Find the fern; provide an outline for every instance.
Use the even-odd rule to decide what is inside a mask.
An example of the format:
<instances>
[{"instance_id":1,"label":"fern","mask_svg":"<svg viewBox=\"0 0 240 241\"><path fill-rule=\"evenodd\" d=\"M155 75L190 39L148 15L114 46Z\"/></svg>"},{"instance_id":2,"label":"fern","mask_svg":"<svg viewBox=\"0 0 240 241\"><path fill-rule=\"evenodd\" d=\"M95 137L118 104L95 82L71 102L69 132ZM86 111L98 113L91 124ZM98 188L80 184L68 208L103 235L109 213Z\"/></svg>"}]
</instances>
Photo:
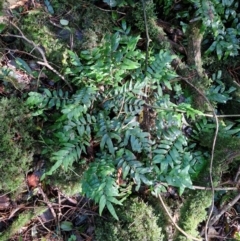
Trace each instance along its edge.
<instances>
[{"instance_id":1,"label":"fern","mask_svg":"<svg viewBox=\"0 0 240 241\"><path fill-rule=\"evenodd\" d=\"M210 153L209 153L206 151L199 150L199 147L197 151L196 148L196 143L192 143L194 144L190 144L186 149L186 153L187 152L191 153L192 157L190 164L190 168L189 172L192 179L193 180L197 179L199 175L203 170L206 166L210 157Z\"/></svg>"},{"instance_id":2,"label":"fern","mask_svg":"<svg viewBox=\"0 0 240 241\"><path fill-rule=\"evenodd\" d=\"M118 142L121 141L121 138L115 130L114 132L114 123L103 115L103 113L100 113L98 119L99 125L99 129L97 133L96 134L97 137L101 137L100 147L102 151L104 149L105 145L107 145L109 152L114 156L115 150L112 139L116 139Z\"/></svg>"},{"instance_id":3,"label":"fern","mask_svg":"<svg viewBox=\"0 0 240 241\"><path fill-rule=\"evenodd\" d=\"M96 146L91 163L87 165L87 170L83 172L83 177L80 181L83 194L92 199L99 204L100 215L105 207L117 218L113 204L121 204L126 195L126 191L121 192L117 182L119 169L122 173L122 178L126 180L127 188L134 183L136 191L143 185L149 186L155 194L165 189L158 184L161 182L178 187L182 193L185 188L192 188L191 178L196 177L204 163L203 152L195 153L195 148L190 145L190 141L184 134L182 130L185 123L183 113L191 120L202 114L184 102L178 106L171 101L169 93L165 94L166 90L177 96L182 92L180 85L174 84L170 81L177 76L170 64L174 57L167 51L162 50L157 54L150 52L149 63L146 76L144 76L144 54L136 48L139 37L129 35L130 30L123 21L121 28L118 28L116 33L105 37L97 48L82 51L78 54L68 51L69 63L64 72L76 87L76 92L71 93L61 90L45 90L41 93L30 92L27 103L33 110L35 115L40 114L46 119L47 131L43 132L43 152L50 156L51 166L46 174L51 175L61 170L65 171L79 164L83 158L83 154L89 154L86 149L94 142ZM151 108L154 113L152 127L144 129L141 124L140 116L147 117ZM194 129L197 141L200 132L207 126L203 123L199 130ZM55 115L52 115L50 110L56 110ZM150 125L148 117L145 125Z\"/></svg>"},{"instance_id":4,"label":"fern","mask_svg":"<svg viewBox=\"0 0 240 241\"><path fill-rule=\"evenodd\" d=\"M170 80L176 77L177 77L176 73L172 70L170 65L171 61L175 58L175 56L170 54L170 52L161 50L160 51L157 55L154 56L154 61L148 66L147 71L148 72L147 75L150 79L152 84L156 83L160 83L164 85L170 90L172 90L172 86L170 82L168 81Z\"/></svg>"},{"instance_id":5,"label":"fern","mask_svg":"<svg viewBox=\"0 0 240 241\"><path fill-rule=\"evenodd\" d=\"M105 206L106 206L110 213L117 219L118 219L114 208L112 203L120 205L123 204L115 197L119 197L120 195L116 182L113 176L115 172L115 168L112 162L112 156L105 156L104 158L95 160L95 162L90 164L88 170L84 174L82 182L82 189L83 193L87 195L88 197L93 199L97 203L99 203L99 212L101 216L101 214Z\"/></svg>"},{"instance_id":6,"label":"fern","mask_svg":"<svg viewBox=\"0 0 240 241\"><path fill-rule=\"evenodd\" d=\"M236 88L232 86L227 91L225 85L221 80L217 79L216 81L215 79L215 84L212 84L210 88L207 90L206 95L210 101L220 103L225 103L230 100L232 99L231 94L233 92L237 89ZM213 79L214 81L214 78Z\"/></svg>"},{"instance_id":7,"label":"fern","mask_svg":"<svg viewBox=\"0 0 240 241\"><path fill-rule=\"evenodd\" d=\"M106 35L102 41L102 45L98 47L91 50L85 50L80 53L80 57L71 51L69 51L70 62L75 67L73 68L66 67L65 74L73 77L72 79L73 83L78 84L82 83L89 84L107 84L116 86L116 84L121 82L125 77L129 75L129 70L136 70L140 68L144 59L144 55L135 48L140 37L129 36L123 24L123 29L121 29L114 34L110 35Z\"/></svg>"},{"instance_id":8,"label":"fern","mask_svg":"<svg viewBox=\"0 0 240 241\"><path fill-rule=\"evenodd\" d=\"M126 178L129 174L132 179L133 177L133 179L136 184L136 190L138 190L139 189L141 184L144 183L147 185L151 185L154 183L144 174L151 173L152 171L152 167L145 167L144 164L137 160L136 156L130 151L127 149L120 149L117 153L117 157L115 161L115 165L116 164L118 168L122 168L123 175L123 179L127 179Z\"/></svg>"},{"instance_id":9,"label":"fern","mask_svg":"<svg viewBox=\"0 0 240 241\"><path fill-rule=\"evenodd\" d=\"M105 96L109 98L103 104L104 109L110 111L114 111L114 113L118 115L120 113L129 115L133 116L140 113L143 109L145 102L141 97L146 97L146 95L143 91L143 89L147 86L147 82L145 81L141 81L143 82L137 81L134 85L132 80L128 81L130 82L127 82L121 86L110 90Z\"/></svg>"},{"instance_id":10,"label":"fern","mask_svg":"<svg viewBox=\"0 0 240 241\"><path fill-rule=\"evenodd\" d=\"M36 108L36 107L40 110L49 109L55 107L56 109L60 109L65 106L66 102L70 99L68 98L69 94L67 91L65 92L64 92L60 89L57 91L55 90L51 92L47 89L43 89L43 93L34 92L30 92L26 104L31 108ZM35 113L35 115L38 115L42 113L43 112L37 112L39 113Z\"/></svg>"},{"instance_id":11,"label":"fern","mask_svg":"<svg viewBox=\"0 0 240 241\"><path fill-rule=\"evenodd\" d=\"M75 142L70 142L62 144L62 148L58 151L53 153L52 152L51 161L55 161L54 165L51 168L47 173L47 175L52 175L52 173L58 169L61 165L64 169L65 170L67 170L69 166L72 166L73 162L79 160L81 156L82 150L82 148Z\"/></svg>"},{"instance_id":12,"label":"fern","mask_svg":"<svg viewBox=\"0 0 240 241\"><path fill-rule=\"evenodd\" d=\"M92 87L86 87L79 90L74 94L70 96L68 92L63 92L62 90L50 92L50 91L44 88L43 94L39 93L31 92L27 101L27 104L32 108L39 109L33 115L39 115L44 113L44 110L55 108L60 110L59 117L49 129L53 134L52 138L49 138L47 134L44 138L44 143L47 144L42 153L50 153L50 159L54 164L47 173L47 175L51 175L60 167L66 170L81 158L81 154L86 152L86 146L88 146L91 138L91 124L96 122L95 117L88 114L88 112L96 97L96 88ZM59 143L56 147L49 149L49 145L54 146L54 143Z\"/></svg>"},{"instance_id":13,"label":"fern","mask_svg":"<svg viewBox=\"0 0 240 241\"><path fill-rule=\"evenodd\" d=\"M72 103L70 103L62 108L61 112L66 115L68 119L76 119L76 120L83 116L81 115L84 114L85 114L90 107L92 103L95 99L96 92L96 88L90 87L85 87L75 93L72 97ZM84 122L84 119L81 120Z\"/></svg>"},{"instance_id":14,"label":"fern","mask_svg":"<svg viewBox=\"0 0 240 241\"><path fill-rule=\"evenodd\" d=\"M144 132L139 128L141 127L136 127L132 128L128 128L125 133L124 140L122 144L123 146L127 146L130 144L133 152L142 153L150 153L151 151L151 146L153 142L150 140L150 136L148 132Z\"/></svg>"},{"instance_id":15,"label":"fern","mask_svg":"<svg viewBox=\"0 0 240 241\"><path fill-rule=\"evenodd\" d=\"M145 101L141 99L137 98L134 96L129 96L125 98L124 101L123 110L124 108L125 113L132 113L132 115L134 115L138 114L142 111L144 103L145 103Z\"/></svg>"},{"instance_id":16,"label":"fern","mask_svg":"<svg viewBox=\"0 0 240 241\"><path fill-rule=\"evenodd\" d=\"M210 29L214 40L211 45L205 53L207 56L214 51L217 55L218 59L226 58L229 56L237 56L239 51L239 38L240 32L238 19L236 18L238 5L233 2L235 1L229 0L226 1L224 0L219 1L215 0L214 1L204 0L200 1L200 0L195 1L189 0L188 3L192 4L196 10L194 18L190 19L189 13L179 13L178 17L182 18L183 16L187 16L187 21L195 21L200 20L202 21L201 30L208 34Z\"/></svg>"}]
</instances>

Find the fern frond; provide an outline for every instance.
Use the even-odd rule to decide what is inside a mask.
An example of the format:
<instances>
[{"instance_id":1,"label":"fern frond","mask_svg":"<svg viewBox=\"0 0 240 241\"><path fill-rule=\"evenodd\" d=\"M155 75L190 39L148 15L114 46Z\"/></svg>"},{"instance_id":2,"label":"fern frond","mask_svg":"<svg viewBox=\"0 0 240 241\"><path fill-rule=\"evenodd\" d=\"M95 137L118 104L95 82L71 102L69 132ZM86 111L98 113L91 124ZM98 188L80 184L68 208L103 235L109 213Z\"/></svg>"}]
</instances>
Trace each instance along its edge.
<instances>
[{"instance_id":1,"label":"fern frond","mask_svg":"<svg viewBox=\"0 0 240 241\"><path fill-rule=\"evenodd\" d=\"M151 145L153 144L151 140L150 139L150 134L147 132L143 132L140 127L133 127L135 128L130 128L126 130L123 143L121 144L126 147L130 144L131 146L132 151L135 152L142 153L140 152L150 153L151 151Z\"/></svg>"},{"instance_id":2,"label":"fern frond","mask_svg":"<svg viewBox=\"0 0 240 241\"><path fill-rule=\"evenodd\" d=\"M165 139L161 140L159 145L156 146L153 152L154 154L153 159L153 163L156 164L160 164L161 169L161 173L167 173L169 169L169 168L173 168L173 167L182 163L183 163L183 155L184 151L183 151L186 146L186 139L185 137L180 135L176 138L169 139Z\"/></svg>"},{"instance_id":3,"label":"fern frond","mask_svg":"<svg viewBox=\"0 0 240 241\"><path fill-rule=\"evenodd\" d=\"M111 156L106 156L102 159L98 159L95 162L90 164L88 170L84 173L82 181L82 189L83 193L88 197L93 199L97 203L99 203L99 210L100 216L105 206L106 206L111 214L117 219L118 219L113 206L112 203L122 205L121 201L117 199L120 195L116 181L113 177L115 172L115 168L111 160Z\"/></svg>"},{"instance_id":4,"label":"fern frond","mask_svg":"<svg viewBox=\"0 0 240 241\"><path fill-rule=\"evenodd\" d=\"M122 168L123 178L124 180L129 174L136 184L136 190L138 190L139 189L141 184L144 183L147 185L152 185L153 182L148 178L146 174L151 173L152 169L152 167L145 167L143 163L137 160L135 155L130 151L127 149L120 149L117 153L118 158L116 158L115 162L118 168Z\"/></svg>"},{"instance_id":5,"label":"fern frond","mask_svg":"<svg viewBox=\"0 0 240 241\"><path fill-rule=\"evenodd\" d=\"M66 115L69 120L73 119L77 120L79 119L84 123L86 122L83 116L84 113L85 115L93 102L96 98L96 90L98 89L91 87L84 87L75 93L71 98L71 103L70 103L62 108L61 112Z\"/></svg>"},{"instance_id":6,"label":"fern frond","mask_svg":"<svg viewBox=\"0 0 240 241\"><path fill-rule=\"evenodd\" d=\"M84 87L76 92L72 97L72 98L74 101L76 103L84 105L89 108L94 100L96 99L96 95L98 90L96 87Z\"/></svg>"},{"instance_id":7,"label":"fern frond","mask_svg":"<svg viewBox=\"0 0 240 241\"><path fill-rule=\"evenodd\" d=\"M106 145L107 146L109 151L113 156L115 152L115 150L113 142L114 139L118 141L116 142L120 142L121 140L121 138L119 134L115 129L114 131L114 122L112 121L101 112L98 117L99 129L97 133L97 137L101 137L100 147L102 151Z\"/></svg>"},{"instance_id":8,"label":"fern frond","mask_svg":"<svg viewBox=\"0 0 240 241\"><path fill-rule=\"evenodd\" d=\"M69 100L69 94L66 90L64 93L61 89L52 91L52 92L49 90L44 88L43 93L33 92L31 92L28 94L29 96L26 102L26 103L29 107L29 108L48 109L50 109L54 107L57 109L63 108Z\"/></svg>"},{"instance_id":9,"label":"fern frond","mask_svg":"<svg viewBox=\"0 0 240 241\"><path fill-rule=\"evenodd\" d=\"M145 104L145 101L141 99L135 97L135 96L130 95L128 96L123 100L124 102L124 108L123 108L126 114L131 113L133 115L139 114L143 109L143 105Z\"/></svg>"},{"instance_id":10,"label":"fern frond","mask_svg":"<svg viewBox=\"0 0 240 241\"><path fill-rule=\"evenodd\" d=\"M175 58L174 55L170 54L170 52L161 50L155 57L154 61L148 66L147 71L147 76L151 79L151 83L161 83L165 85L169 90L172 90L172 87L169 81L170 80L178 76L176 74L171 68L171 61Z\"/></svg>"},{"instance_id":11,"label":"fern frond","mask_svg":"<svg viewBox=\"0 0 240 241\"><path fill-rule=\"evenodd\" d=\"M69 166L70 168L74 162L80 159L83 147L84 146L80 143L75 142L77 141L71 141L73 142L63 143L61 148L57 151L53 153L52 152L51 161L55 161L54 165L51 168L48 172L47 175L52 175L52 173L56 171L59 167L61 167L65 170L67 170Z\"/></svg>"},{"instance_id":12,"label":"fern frond","mask_svg":"<svg viewBox=\"0 0 240 241\"><path fill-rule=\"evenodd\" d=\"M134 83L132 79L130 80L122 85L123 86L118 86L112 90L110 90L110 95L116 96L120 95L129 94L130 92L138 96L146 96L146 93L143 92L144 88L147 86L147 82L146 79L140 81L138 80L134 80Z\"/></svg>"}]
</instances>

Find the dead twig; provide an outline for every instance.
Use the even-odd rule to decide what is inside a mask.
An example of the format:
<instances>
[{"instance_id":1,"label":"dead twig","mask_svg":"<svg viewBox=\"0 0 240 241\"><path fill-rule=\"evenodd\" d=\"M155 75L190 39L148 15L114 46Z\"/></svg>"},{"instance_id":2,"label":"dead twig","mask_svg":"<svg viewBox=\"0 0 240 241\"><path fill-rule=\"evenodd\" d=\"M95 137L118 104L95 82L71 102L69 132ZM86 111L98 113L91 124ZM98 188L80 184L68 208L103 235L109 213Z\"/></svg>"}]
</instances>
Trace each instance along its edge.
<instances>
[{"instance_id":1,"label":"dead twig","mask_svg":"<svg viewBox=\"0 0 240 241\"><path fill-rule=\"evenodd\" d=\"M214 187L214 190L217 191L236 191L240 189L236 186L230 187L220 187L225 184L237 185L237 182L233 181L235 182L226 182L221 184L217 187ZM210 191L213 189L210 187L200 186L194 185L192 186L193 190L203 190ZM164 182L159 182L156 184L161 185L162 185L166 187L168 186L168 184Z\"/></svg>"},{"instance_id":2,"label":"dead twig","mask_svg":"<svg viewBox=\"0 0 240 241\"><path fill-rule=\"evenodd\" d=\"M38 221L41 223L42 227L48 231L48 233L52 233L56 235L57 237L57 234L53 232L45 226L40 217L37 216Z\"/></svg>"},{"instance_id":3,"label":"dead twig","mask_svg":"<svg viewBox=\"0 0 240 241\"><path fill-rule=\"evenodd\" d=\"M158 196L162 205L164 209L171 221L179 232L180 232L190 240L198 241L202 241L203 240L194 237L188 234L178 226L171 216L171 215L168 210L160 194Z\"/></svg>"},{"instance_id":4,"label":"dead twig","mask_svg":"<svg viewBox=\"0 0 240 241\"><path fill-rule=\"evenodd\" d=\"M93 6L102 11L109 12L114 12L118 13L122 15L126 15L126 13L115 10L110 10L101 8L97 6Z\"/></svg>"},{"instance_id":5,"label":"dead twig","mask_svg":"<svg viewBox=\"0 0 240 241\"><path fill-rule=\"evenodd\" d=\"M238 182L238 178L240 174L240 165L234 179L234 182Z\"/></svg>"},{"instance_id":6,"label":"dead twig","mask_svg":"<svg viewBox=\"0 0 240 241\"><path fill-rule=\"evenodd\" d=\"M148 26L148 21L147 17L146 10L145 0L142 0L143 11L144 19L145 28L146 38L147 39L146 43L146 47L145 64L145 71L144 69L145 76L146 78L147 72L148 63L149 57L149 45L151 40L149 35ZM146 96L148 91L148 86L146 84L144 92L145 92Z\"/></svg>"},{"instance_id":7,"label":"dead twig","mask_svg":"<svg viewBox=\"0 0 240 241\"><path fill-rule=\"evenodd\" d=\"M219 220L221 216L238 202L240 198L240 192L234 199L223 207L220 212L212 217L209 224L211 224L208 226L211 226Z\"/></svg>"},{"instance_id":8,"label":"dead twig","mask_svg":"<svg viewBox=\"0 0 240 241\"><path fill-rule=\"evenodd\" d=\"M215 187L214 190L217 191L235 191L239 189L236 187ZM192 187L196 190L203 190L210 191L213 189L209 187L194 186Z\"/></svg>"},{"instance_id":9,"label":"dead twig","mask_svg":"<svg viewBox=\"0 0 240 241\"><path fill-rule=\"evenodd\" d=\"M50 203L46 195L43 191L41 187L39 185L38 189L41 194L43 197L44 202L45 202L51 211L52 214L57 224L57 216L55 212L51 202Z\"/></svg>"}]
</instances>

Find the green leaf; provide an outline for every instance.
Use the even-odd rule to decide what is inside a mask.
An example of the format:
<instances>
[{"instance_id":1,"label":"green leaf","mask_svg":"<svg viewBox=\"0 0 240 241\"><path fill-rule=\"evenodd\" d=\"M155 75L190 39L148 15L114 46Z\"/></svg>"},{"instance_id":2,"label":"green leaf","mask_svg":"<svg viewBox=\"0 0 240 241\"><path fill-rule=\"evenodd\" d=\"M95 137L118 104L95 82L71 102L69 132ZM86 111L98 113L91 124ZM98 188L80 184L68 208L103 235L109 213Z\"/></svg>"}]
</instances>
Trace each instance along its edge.
<instances>
[{"instance_id":1,"label":"green leaf","mask_svg":"<svg viewBox=\"0 0 240 241\"><path fill-rule=\"evenodd\" d=\"M60 228L64 231L72 231L73 230L73 226L72 222L67 221L63 221L62 223L61 221Z\"/></svg>"},{"instance_id":2,"label":"green leaf","mask_svg":"<svg viewBox=\"0 0 240 241\"><path fill-rule=\"evenodd\" d=\"M126 21L124 20L121 22L122 28L125 32L127 28L126 24Z\"/></svg>"},{"instance_id":3,"label":"green leaf","mask_svg":"<svg viewBox=\"0 0 240 241\"><path fill-rule=\"evenodd\" d=\"M16 57L15 60L17 64L21 69L25 70L28 74L32 74L32 71L28 64L22 59L18 57Z\"/></svg>"},{"instance_id":4,"label":"green leaf","mask_svg":"<svg viewBox=\"0 0 240 241\"><path fill-rule=\"evenodd\" d=\"M119 220L114 208L112 204L110 203L112 202L107 201L106 204L109 211L113 217L117 220Z\"/></svg>"},{"instance_id":5,"label":"green leaf","mask_svg":"<svg viewBox=\"0 0 240 241\"><path fill-rule=\"evenodd\" d=\"M105 134L102 138L100 143L100 147L102 151L103 150L106 142L108 138L109 139L110 138L108 134Z\"/></svg>"},{"instance_id":6,"label":"green leaf","mask_svg":"<svg viewBox=\"0 0 240 241\"><path fill-rule=\"evenodd\" d=\"M120 43L120 37L118 33L116 33L112 36L111 41L111 51L115 52L118 48ZM101 55L99 52L99 57L100 59Z\"/></svg>"},{"instance_id":7,"label":"green leaf","mask_svg":"<svg viewBox=\"0 0 240 241\"><path fill-rule=\"evenodd\" d=\"M33 107L39 106L43 101L44 100L44 96L40 93L35 92L31 92L27 95L29 96L27 99L26 103L30 108ZM45 105L41 106L44 107L45 107Z\"/></svg>"},{"instance_id":8,"label":"green leaf","mask_svg":"<svg viewBox=\"0 0 240 241\"><path fill-rule=\"evenodd\" d=\"M45 6L46 4L47 9L50 14L54 14L54 11L52 6L50 2L48 1L50 0L44 0Z\"/></svg>"},{"instance_id":9,"label":"green leaf","mask_svg":"<svg viewBox=\"0 0 240 241\"><path fill-rule=\"evenodd\" d=\"M107 199L109 201L112 203L114 203L118 205L122 205L122 203L114 197L112 196L108 196Z\"/></svg>"},{"instance_id":10,"label":"green leaf","mask_svg":"<svg viewBox=\"0 0 240 241\"><path fill-rule=\"evenodd\" d=\"M124 69L133 70L131 69L136 69L140 67L140 64L137 62L135 62L129 59L125 58L123 61L122 68Z\"/></svg>"},{"instance_id":11,"label":"green leaf","mask_svg":"<svg viewBox=\"0 0 240 241\"><path fill-rule=\"evenodd\" d=\"M163 155L155 155L153 159L153 163L155 164L160 163L162 163L163 159L164 161L165 156Z\"/></svg>"},{"instance_id":12,"label":"green leaf","mask_svg":"<svg viewBox=\"0 0 240 241\"><path fill-rule=\"evenodd\" d=\"M64 26L67 26L69 23L69 21L65 19L60 19L60 24Z\"/></svg>"},{"instance_id":13,"label":"green leaf","mask_svg":"<svg viewBox=\"0 0 240 241\"><path fill-rule=\"evenodd\" d=\"M216 45L216 50L219 61L222 57L222 46L219 44Z\"/></svg>"},{"instance_id":14,"label":"green leaf","mask_svg":"<svg viewBox=\"0 0 240 241\"><path fill-rule=\"evenodd\" d=\"M126 164L128 163L126 162L125 161L126 165L125 166L123 165L124 166L123 169L123 178L124 180L127 176L130 170L130 166Z\"/></svg>"},{"instance_id":15,"label":"green leaf","mask_svg":"<svg viewBox=\"0 0 240 241\"><path fill-rule=\"evenodd\" d=\"M163 81L165 86L170 90L172 90L172 88L171 84L169 80L165 80Z\"/></svg>"},{"instance_id":16,"label":"green leaf","mask_svg":"<svg viewBox=\"0 0 240 241\"><path fill-rule=\"evenodd\" d=\"M68 50L68 52L71 58L71 62L74 66L79 67L77 66L82 66L82 65L79 58L76 53L75 53L72 51ZM81 70L80 68L79 70Z\"/></svg>"},{"instance_id":17,"label":"green leaf","mask_svg":"<svg viewBox=\"0 0 240 241\"><path fill-rule=\"evenodd\" d=\"M44 89L44 92L48 97L52 97L52 93L48 90L50 89Z\"/></svg>"},{"instance_id":18,"label":"green leaf","mask_svg":"<svg viewBox=\"0 0 240 241\"><path fill-rule=\"evenodd\" d=\"M2 23L0 23L0 33L2 33L6 27L6 24Z\"/></svg>"},{"instance_id":19,"label":"green leaf","mask_svg":"<svg viewBox=\"0 0 240 241\"><path fill-rule=\"evenodd\" d=\"M140 178L143 183L149 186L150 186L154 183L148 179L145 175L140 174Z\"/></svg>"},{"instance_id":20,"label":"green leaf","mask_svg":"<svg viewBox=\"0 0 240 241\"><path fill-rule=\"evenodd\" d=\"M102 215L102 212L104 208L106 205L107 200L105 195L102 195L100 199L99 206L99 214Z\"/></svg>"}]
</instances>

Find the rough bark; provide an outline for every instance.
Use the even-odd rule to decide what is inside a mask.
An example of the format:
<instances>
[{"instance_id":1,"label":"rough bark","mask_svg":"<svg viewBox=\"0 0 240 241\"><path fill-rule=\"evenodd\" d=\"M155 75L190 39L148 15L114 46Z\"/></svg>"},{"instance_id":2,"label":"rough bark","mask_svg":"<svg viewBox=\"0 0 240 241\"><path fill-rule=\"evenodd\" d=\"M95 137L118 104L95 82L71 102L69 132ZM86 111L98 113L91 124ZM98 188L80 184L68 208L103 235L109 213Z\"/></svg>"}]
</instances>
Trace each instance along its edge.
<instances>
[{"instance_id":1,"label":"rough bark","mask_svg":"<svg viewBox=\"0 0 240 241\"><path fill-rule=\"evenodd\" d=\"M207 76L204 72L202 65L201 49L201 45L203 37L203 33L201 30L201 25L202 25L201 21L197 21L189 24L188 35L187 61L187 65L189 66L190 70L189 75L190 73L191 78L189 80L196 88L204 94L205 90L209 86L210 82ZM205 112L207 111L211 111L211 109L206 102L204 97L198 93L197 92L194 96L194 102L195 108L197 108ZM196 92L196 89L191 91Z\"/></svg>"},{"instance_id":2,"label":"rough bark","mask_svg":"<svg viewBox=\"0 0 240 241\"><path fill-rule=\"evenodd\" d=\"M189 23L188 39L187 58L187 63L191 69L192 66L194 68L197 75L197 77L196 79L204 77L202 65L201 52L201 43L203 38L203 34L200 30L201 24L198 23L200 22L194 22L190 24Z\"/></svg>"}]
</instances>

